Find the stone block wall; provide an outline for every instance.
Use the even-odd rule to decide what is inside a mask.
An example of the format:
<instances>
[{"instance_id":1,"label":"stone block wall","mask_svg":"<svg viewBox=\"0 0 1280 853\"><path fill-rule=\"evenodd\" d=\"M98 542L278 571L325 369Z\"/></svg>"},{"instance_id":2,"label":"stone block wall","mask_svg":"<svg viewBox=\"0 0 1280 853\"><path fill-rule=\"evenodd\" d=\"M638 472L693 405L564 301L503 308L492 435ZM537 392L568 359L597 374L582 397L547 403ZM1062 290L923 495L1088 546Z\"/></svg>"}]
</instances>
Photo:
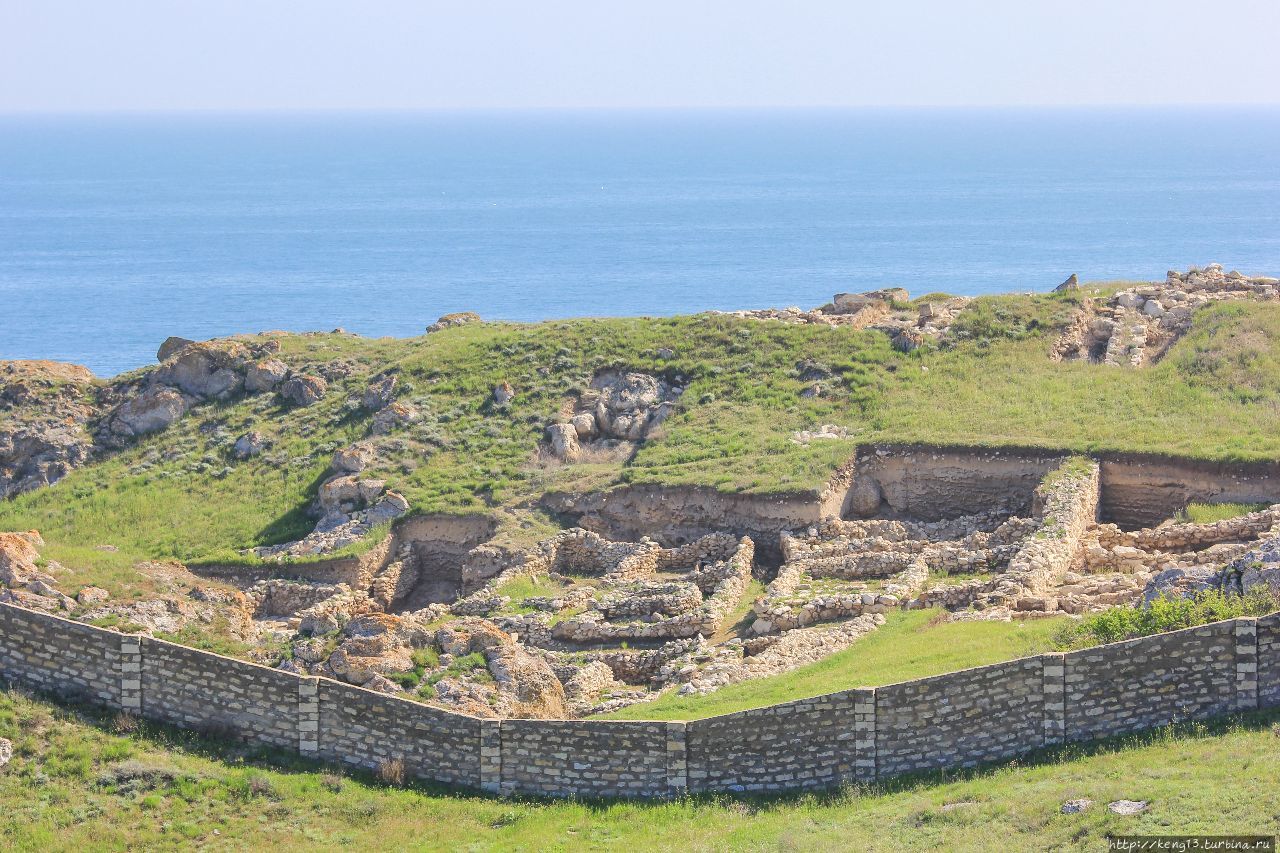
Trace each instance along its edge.
<instances>
[{"instance_id":1,"label":"stone block wall","mask_svg":"<svg viewBox=\"0 0 1280 853\"><path fill-rule=\"evenodd\" d=\"M400 761L407 777L506 794L648 797L678 796L687 792L808 790L914 772L1006 760L1051 744L1119 734L1190 719L1280 705L1280 615L1233 620L1076 652L1042 655L895 685L857 689L691 722L478 719L315 677L298 676L145 637L126 635L7 605L0 605L0 678L67 698L84 700L185 727L208 730L330 762L377 770L385 762Z\"/></svg>"},{"instance_id":2,"label":"stone block wall","mask_svg":"<svg viewBox=\"0 0 1280 853\"><path fill-rule=\"evenodd\" d=\"M874 765L874 735L860 731L854 715L871 709L873 690L854 690L686 723L688 788L691 793L715 791L776 791L835 787L858 778L871 778L869 771Z\"/></svg>"},{"instance_id":3,"label":"stone block wall","mask_svg":"<svg viewBox=\"0 0 1280 853\"><path fill-rule=\"evenodd\" d=\"M319 685L319 709L317 758L376 770L384 761L399 760L403 762L406 776L478 788L481 784L481 720L324 679L311 679Z\"/></svg>"},{"instance_id":4,"label":"stone block wall","mask_svg":"<svg viewBox=\"0 0 1280 853\"><path fill-rule=\"evenodd\" d=\"M115 708L121 707L120 635L44 614L5 605L0 607L0 673L7 679L22 682L34 688L62 698L86 701Z\"/></svg>"},{"instance_id":5,"label":"stone block wall","mask_svg":"<svg viewBox=\"0 0 1280 853\"><path fill-rule=\"evenodd\" d=\"M1044 746L1044 695L1043 662L1038 656L875 689L876 755L877 774L884 776L946 767L969 766L1008 758Z\"/></svg>"},{"instance_id":6,"label":"stone block wall","mask_svg":"<svg viewBox=\"0 0 1280 853\"><path fill-rule=\"evenodd\" d=\"M141 638L141 714L147 718L189 729L211 732L284 749L297 749L299 740L297 712L300 678L288 673L149 638Z\"/></svg>"},{"instance_id":7,"label":"stone block wall","mask_svg":"<svg viewBox=\"0 0 1280 853\"><path fill-rule=\"evenodd\" d=\"M1257 697L1259 706L1264 708L1280 706L1280 613L1258 618L1256 624L1257 668Z\"/></svg>"},{"instance_id":8,"label":"stone block wall","mask_svg":"<svg viewBox=\"0 0 1280 853\"><path fill-rule=\"evenodd\" d=\"M1237 667L1235 624L1233 620L1072 652L1065 655L1065 735L1068 740L1082 740L1119 734L1191 719L1201 719L1241 709L1236 697Z\"/></svg>"},{"instance_id":9,"label":"stone block wall","mask_svg":"<svg viewBox=\"0 0 1280 853\"><path fill-rule=\"evenodd\" d=\"M501 739L501 784L503 793L523 793L554 796L610 796L663 797L669 794L667 727L665 722L641 722L502 720L500 725Z\"/></svg>"}]
</instances>

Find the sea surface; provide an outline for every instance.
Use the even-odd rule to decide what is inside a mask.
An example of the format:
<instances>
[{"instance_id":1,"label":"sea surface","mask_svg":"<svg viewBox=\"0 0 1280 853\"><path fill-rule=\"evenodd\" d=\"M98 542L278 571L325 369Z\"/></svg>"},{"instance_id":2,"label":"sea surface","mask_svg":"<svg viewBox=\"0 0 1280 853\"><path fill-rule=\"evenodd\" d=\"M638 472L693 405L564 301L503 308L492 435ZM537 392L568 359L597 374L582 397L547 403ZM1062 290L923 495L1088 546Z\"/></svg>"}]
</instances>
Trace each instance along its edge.
<instances>
[{"instance_id":1,"label":"sea surface","mask_svg":"<svg viewBox=\"0 0 1280 853\"><path fill-rule=\"evenodd\" d=\"M901 285L913 292L972 294L1052 288L1073 271L1083 278L1163 278L1166 269L1218 261L1247 273L1280 274L1280 108L1194 110L930 110L429 114L201 115L0 117L0 358L69 359L106 376L152 362L157 345L170 334L199 338L246 331L344 328L367 335L415 335L442 313L473 309L486 317L524 321L584 315L659 315L721 309L822 304L835 292Z\"/></svg>"}]
</instances>

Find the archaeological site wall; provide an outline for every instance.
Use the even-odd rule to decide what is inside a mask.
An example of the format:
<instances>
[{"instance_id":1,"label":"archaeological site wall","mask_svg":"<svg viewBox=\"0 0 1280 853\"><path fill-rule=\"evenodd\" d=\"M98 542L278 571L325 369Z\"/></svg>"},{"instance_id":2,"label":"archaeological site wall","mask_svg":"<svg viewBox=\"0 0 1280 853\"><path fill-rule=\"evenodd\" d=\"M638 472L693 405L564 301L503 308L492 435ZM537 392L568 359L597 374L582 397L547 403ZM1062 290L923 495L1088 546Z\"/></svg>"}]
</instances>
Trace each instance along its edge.
<instances>
[{"instance_id":1,"label":"archaeological site wall","mask_svg":"<svg viewBox=\"0 0 1280 853\"><path fill-rule=\"evenodd\" d=\"M714 791L782 791L826 788L913 772L1002 761L1066 741L1080 741L1233 712L1280 706L1280 615L1232 620L1075 652L1048 654L888 686L862 688L690 722L478 719L320 678L295 675L154 639L109 631L6 604L0 605L0 678L67 700L86 701L175 725L290 751L322 761L370 769L398 760L411 778L502 794L655 797Z\"/></svg>"}]
</instances>

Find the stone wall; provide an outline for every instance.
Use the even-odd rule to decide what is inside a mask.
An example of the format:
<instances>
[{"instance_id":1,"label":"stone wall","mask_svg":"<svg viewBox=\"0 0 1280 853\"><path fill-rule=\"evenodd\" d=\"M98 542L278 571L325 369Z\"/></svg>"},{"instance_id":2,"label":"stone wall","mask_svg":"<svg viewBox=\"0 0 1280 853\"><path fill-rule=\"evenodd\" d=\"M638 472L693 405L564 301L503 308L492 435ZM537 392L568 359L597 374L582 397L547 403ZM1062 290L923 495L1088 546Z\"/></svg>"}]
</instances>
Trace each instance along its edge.
<instances>
[{"instance_id":1,"label":"stone wall","mask_svg":"<svg viewBox=\"0 0 1280 853\"><path fill-rule=\"evenodd\" d=\"M398 760L408 777L505 794L653 797L678 796L688 792L806 790L915 772L1004 760L1068 740L1078 741L1237 711L1280 706L1280 615L1232 620L1076 652L1048 654L895 685L858 689L691 722L478 719L323 679L290 674L157 640L114 632L0 604L0 678L61 697L81 699L166 722L298 752L302 756L374 770Z\"/></svg>"},{"instance_id":2,"label":"stone wall","mask_svg":"<svg viewBox=\"0 0 1280 853\"><path fill-rule=\"evenodd\" d=\"M1039 658L1028 658L875 689L877 775L887 776L945 767L966 766L1009 758L1044 745L1044 702L1043 661Z\"/></svg>"},{"instance_id":3,"label":"stone wall","mask_svg":"<svg viewBox=\"0 0 1280 853\"><path fill-rule=\"evenodd\" d=\"M857 723L859 715L871 719L874 703L874 690L853 690L686 723L688 782L689 792L732 791L775 791L835 787L858 778L871 779L874 773L873 732Z\"/></svg>"},{"instance_id":4,"label":"stone wall","mask_svg":"<svg viewBox=\"0 0 1280 853\"><path fill-rule=\"evenodd\" d=\"M1189 719L1200 719L1237 710L1235 621L1227 621L1065 654L1065 723L1067 740L1082 740L1134 731Z\"/></svg>"},{"instance_id":5,"label":"stone wall","mask_svg":"<svg viewBox=\"0 0 1280 853\"><path fill-rule=\"evenodd\" d=\"M667 722L643 722L502 720L501 727L502 792L558 796L611 796L662 797L671 793L668 775Z\"/></svg>"}]
</instances>

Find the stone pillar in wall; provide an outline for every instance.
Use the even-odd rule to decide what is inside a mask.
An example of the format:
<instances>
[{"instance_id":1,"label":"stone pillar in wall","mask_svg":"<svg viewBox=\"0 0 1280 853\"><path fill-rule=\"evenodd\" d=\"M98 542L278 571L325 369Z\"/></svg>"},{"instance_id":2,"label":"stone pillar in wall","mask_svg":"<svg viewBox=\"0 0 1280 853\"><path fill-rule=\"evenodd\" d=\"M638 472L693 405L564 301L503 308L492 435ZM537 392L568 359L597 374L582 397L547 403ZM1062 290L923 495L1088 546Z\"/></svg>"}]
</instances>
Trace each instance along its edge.
<instances>
[{"instance_id":1,"label":"stone pillar in wall","mask_svg":"<svg viewBox=\"0 0 1280 853\"><path fill-rule=\"evenodd\" d=\"M874 688L863 688L856 691L854 698L854 745L855 749L854 772L854 779L861 782L875 781L878 774L876 751L877 730L876 725L876 692Z\"/></svg>"},{"instance_id":2,"label":"stone pillar in wall","mask_svg":"<svg viewBox=\"0 0 1280 853\"><path fill-rule=\"evenodd\" d=\"M298 684L298 703L297 707L298 733L298 751L304 757L315 757L319 753L319 679L315 677L300 677Z\"/></svg>"},{"instance_id":3,"label":"stone pillar in wall","mask_svg":"<svg viewBox=\"0 0 1280 853\"><path fill-rule=\"evenodd\" d=\"M1259 660L1257 618L1239 618L1235 623L1236 681L1236 710L1241 711L1249 711L1259 709L1258 668Z\"/></svg>"},{"instance_id":4,"label":"stone pillar in wall","mask_svg":"<svg viewBox=\"0 0 1280 853\"><path fill-rule=\"evenodd\" d=\"M1041 655L1043 673L1042 677L1044 746L1050 746L1064 743L1066 730L1065 677L1066 664L1065 653Z\"/></svg>"},{"instance_id":5,"label":"stone pillar in wall","mask_svg":"<svg viewBox=\"0 0 1280 853\"><path fill-rule=\"evenodd\" d=\"M480 719L480 787L483 791L495 794L504 793L502 783L502 744L501 721L497 719Z\"/></svg>"},{"instance_id":6,"label":"stone pillar in wall","mask_svg":"<svg viewBox=\"0 0 1280 853\"><path fill-rule=\"evenodd\" d=\"M666 757L668 797L682 797L688 793L687 749L686 722L667 722L666 727Z\"/></svg>"},{"instance_id":7,"label":"stone pillar in wall","mask_svg":"<svg viewBox=\"0 0 1280 853\"><path fill-rule=\"evenodd\" d=\"M142 667L141 638L135 635L121 635L119 640L120 696L120 708L127 713L141 715L142 709Z\"/></svg>"}]
</instances>

